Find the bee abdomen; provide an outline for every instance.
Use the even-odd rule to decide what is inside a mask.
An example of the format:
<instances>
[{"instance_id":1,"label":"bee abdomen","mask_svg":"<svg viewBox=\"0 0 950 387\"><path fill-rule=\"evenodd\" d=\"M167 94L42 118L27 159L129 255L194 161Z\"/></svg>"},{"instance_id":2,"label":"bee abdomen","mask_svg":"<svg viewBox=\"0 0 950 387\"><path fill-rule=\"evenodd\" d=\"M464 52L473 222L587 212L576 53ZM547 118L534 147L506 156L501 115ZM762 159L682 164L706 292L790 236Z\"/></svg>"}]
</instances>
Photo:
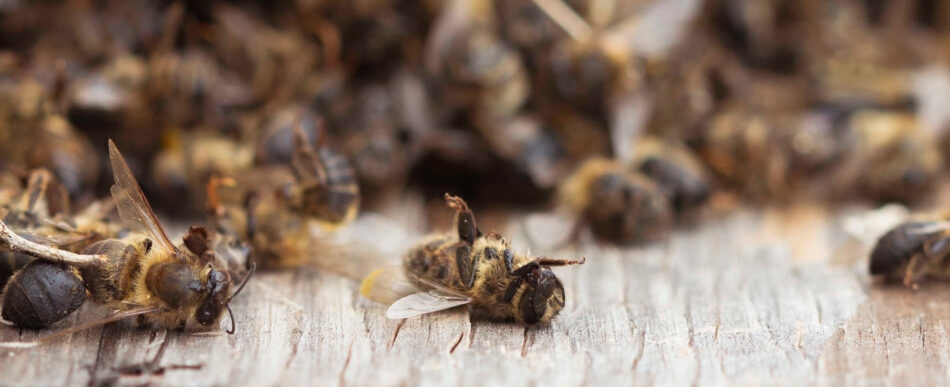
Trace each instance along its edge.
<instances>
[{"instance_id":1,"label":"bee abdomen","mask_svg":"<svg viewBox=\"0 0 950 387\"><path fill-rule=\"evenodd\" d=\"M80 307L84 303L86 296L85 288L81 279L73 269L65 265L41 260L37 260L32 262L15 274L4 290L2 297L2 317L18 326L37 329L46 327L64 318Z\"/></svg>"},{"instance_id":2,"label":"bee abdomen","mask_svg":"<svg viewBox=\"0 0 950 387\"><path fill-rule=\"evenodd\" d=\"M460 280L454 264L456 258L455 251L458 241L448 238L437 238L426 243L418 245L410 250L404 259L404 266L405 270L417 277L434 281L453 289Z\"/></svg>"},{"instance_id":3,"label":"bee abdomen","mask_svg":"<svg viewBox=\"0 0 950 387\"><path fill-rule=\"evenodd\" d=\"M352 168L349 162L344 156L333 151L328 148L323 148L317 151L320 163L325 167L326 175L325 184L318 183L303 187L304 202L304 212L308 215L323 220L335 223L345 222L355 215L360 198L359 187Z\"/></svg>"},{"instance_id":4,"label":"bee abdomen","mask_svg":"<svg viewBox=\"0 0 950 387\"><path fill-rule=\"evenodd\" d=\"M136 272L140 270L139 259L136 259L137 251L133 245L114 239L109 239L94 243L82 251L83 254L98 255L104 255L108 257L108 263L103 265L89 265L79 268L85 284L89 289L94 301L98 303L108 303L115 300L123 299L131 289L131 279Z\"/></svg>"}]
</instances>

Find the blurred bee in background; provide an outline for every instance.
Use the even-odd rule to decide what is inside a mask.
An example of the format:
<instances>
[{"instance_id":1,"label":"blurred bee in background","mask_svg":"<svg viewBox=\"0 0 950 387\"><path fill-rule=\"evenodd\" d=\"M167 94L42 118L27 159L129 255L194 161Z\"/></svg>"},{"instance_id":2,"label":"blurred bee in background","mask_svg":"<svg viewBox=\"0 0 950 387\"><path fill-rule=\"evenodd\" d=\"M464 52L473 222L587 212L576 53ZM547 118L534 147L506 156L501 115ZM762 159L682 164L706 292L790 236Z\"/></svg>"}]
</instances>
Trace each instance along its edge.
<instances>
[{"instance_id":1,"label":"blurred bee in background","mask_svg":"<svg viewBox=\"0 0 950 387\"><path fill-rule=\"evenodd\" d=\"M666 195L674 211L680 216L687 216L702 207L708 200L712 194L713 188L704 166L699 161L693 153L684 145L650 136L645 136L637 141L635 145L634 165L638 166L639 172L654 181Z\"/></svg>"},{"instance_id":2,"label":"blurred bee in background","mask_svg":"<svg viewBox=\"0 0 950 387\"><path fill-rule=\"evenodd\" d=\"M66 317L85 302L87 290L95 302L107 305L118 312L101 320L71 328L43 338L39 342L112 321L137 316L140 323L152 323L171 329L207 329L217 324L232 298L240 292L249 275L232 295L230 277L209 247L208 234L201 226L193 226L185 236L181 248L173 245L145 199L135 179L115 145L109 142L110 154L116 182L112 190L120 215L130 226L145 234L134 234L122 239L106 239L90 245L79 255L29 242L14 234L3 223L2 232L5 244L10 248L39 258L17 272L4 289L2 296L2 318L20 327L44 328ZM233 317L230 333L234 332Z\"/></svg>"},{"instance_id":3,"label":"blurred bee in background","mask_svg":"<svg viewBox=\"0 0 950 387\"><path fill-rule=\"evenodd\" d=\"M28 77L11 83L0 82L0 150L6 163L29 169L34 168L44 168L50 170L74 197L94 188L98 174L97 158L87 156L95 152L87 139L75 131L68 121L56 112L55 101L49 87L32 78Z\"/></svg>"},{"instance_id":4,"label":"blurred bee in background","mask_svg":"<svg viewBox=\"0 0 950 387\"><path fill-rule=\"evenodd\" d=\"M540 53L544 59L538 62L536 86L556 97L567 105L590 113L608 115L613 100L645 87L644 78L648 63L661 61L686 30L699 9L698 2L688 0L661 2L652 5L641 2L586 1L566 3L559 0L532 0L534 4L564 30L568 37L557 42L548 50ZM553 101L557 110L563 108L558 101Z\"/></svg>"},{"instance_id":5,"label":"blurred bee in background","mask_svg":"<svg viewBox=\"0 0 950 387\"><path fill-rule=\"evenodd\" d=\"M713 117L706 132L699 141L698 152L704 162L727 187L738 188L747 198L758 200L769 198L780 198L787 194L787 179L789 167L783 144L779 135L781 129L771 116L746 108L732 106L724 109Z\"/></svg>"},{"instance_id":6,"label":"blurred bee in background","mask_svg":"<svg viewBox=\"0 0 950 387\"><path fill-rule=\"evenodd\" d=\"M613 242L625 244L658 239L665 236L672 224L674 217L671 199L665 189L672 188L672 184L665 187L641 172L642 166L635 163L636 145L645 118L643 109L628 109L629 117L619 117L615 123L612 141L615 159L599 157L584 161L558 188L558 207L575 219L575 229L582 224L588 224L595 235ZM646 169L658 176L669 173L654 165ZM669 174L667 184L671 184L677 178L682 178L683 174ZM645 149L641 155L646 162L654 151Z\"/></svg>"},{"instance_id":7,"label":"blurred bee in background","mask_svg":"<svg viewBox=\"0 0 950 387\"><path fill-rule=\"evenodd\" d=\"M475 313L501 320L515 320L525 324L548 323L564 308L566 297L563 285L549 267L582 264L586 260L561 260L516 253L510 248L510 243L497 233L491 232L484 234L477 228L473 214L462 199L446 194L446 203L456 211L455 232L430 235L411 248L403 258L403 267L380 269L372 273L363 282L359 290L366 297L377 302L392 303L387 312L387 318L400 319L438 311L462 305L470 305ZM414 289L415 293L403 294Z\"/></svg>"},{"instance_id":8,"label":"blurred bee in background","mask_svg":"<svg viewBox=\"0 0 950 387\"><path fill-rule=\"evenodd\" d=\"M0 212L3 222L19 235L29 240L73 252L78 252L90 245L103 239L115 237L122 231L120 226L108 219L108 213L113 208L110 201L95 201L82 210L74 213L70 209L71 205L68 194L65 189L50 172L41 169L30 172L26 186L22 187L18 176L8 171L3 172L4 180L0 202ZM33 257L6 249L0 249L0 284L4 283L17 270L33 260Z\"/></svg>"},{"instance_id":9,"label":"blurred bee in background","mask_svg":"<svg viewBox=\"0 0 950 387\"><path fill-rule=\"evenodd\" d=\"M454 0L445 6L434 23L426 44L425 58L427 70L441 82L446 101L449 105L466 110L471 114L469 118L477 127L504 120L516 114L528 98L530 84L525 67L518 52L508 45L496 29L492 2L479 0Z\"/></svg>"},{"instance_id":10,"label":"blurred bee in background","mask_svg":"<svg viewBox=\"0 0 950 387\"><path fill-rule=\"evenodd\" d=\"M673 216L670 204L661 188L653 181L627 165L618 161L601 158L596 158L584 162L561 186L559 193L560 206L567 209L582 222L589 223L592 230L596 235L617 243L629 243L659 239L666 235L672 223Z\"/></svg>"},{"instance_id":11,"label":"blurred bee in background","mask_svg":"<svg viewBox=\"0 0 950 387\"><path fill-rule=\"evenodd\" d=\"M170 130L165 133L164 146L153 162L153 173L159 190L167 200L181 204L182 198L194 204L194 208L204 208L207 181L213 176L232 177L262 166L285 166L291 163L295 148L294 130L297 121L309 139L325 138L326 132L321 118L308 109L288 105L265 118L248 118L244 133L227 134L213 127L198 127L188 131Z\"/></svg>"},{"instance_id":12,"label":"blurred bee in background","mask_svg":"<svg viewBox=\"0 0 950 387\"><path fill-rule=\"evenodd\" d=\"M326 147L314 148L298 122L295 132L293 157L289 165L261 166L231 177L213 177L207 187L214 222L221 233L246 242L252 248L254 259L266 268L296 267L307 264L311 256L320 253L315 247L321 238L313 234L331 234L335 230L350 223L358 213L360 193L353 171L345 157Z\"/></svg>"},{"instance_id":13,"label":"blurred bee in background","mask_svg":"<svg viewBox=\"0 0 950 387\"><path fill-rule=\"evenodd\" d=\"M426 104L430 103L425 86L420 84L406 85L377 84L373 83L354 87L334 99L326 109L328 126L340 140L342 151L348 156L361 183L369 192L389 186L399 186L405 183L411 164L420 152L417 140L434 130L431 114ZM417 87L416 95L405 97L417 99L401 104L393 87ZM409 104L422 111L415 115L422 117L409 117L402 107ZM421 81L393 78L392 83ZM292 131L288 130L283 137L292 140ZM425 121L413 127L412 119ZM315 132L309 138L318 138ZM292 117L288 126L292 127ZM287 141L287 145L292 145L292 141ZM407 89L404 93L413 93ZM292 155L292 151L284 154ZM399 77L409 77L404 74Z\"/></svg>"},{"instance_id":14,"label":"blurred bee in background","mask_svg":"<svg viewBox=\"0 0 950 387\"><path fill-rule=\"evenodd\" d=\"M922 129L920 121L912 114L896 111L885 111L873 109L866 109L852 113L846 124L852 136L853 142L847 159L837 172L837 181L844 186L840 189L845 192L860 192L872 200L910 202L921 197L923 193L931 191L943 169L944 161L935 135Z\"/></svg>"},{"instance_id":15,"label":"blurred bee in background","mask_svg":"<svg viewBox=\"0 0 950 387\"><path fill-rule=\"evenodd\" d=\"M210 177L216 175L236 175L253 167L256 152L252 145L235 137L226 135L210 128L197 128L188 132L170 130L165 133L164 140L165 146L155 157L152 163L152 173L156 187L165 202L174 203L183 210L204 208L204 186Z\"/></svg>"},{"instance_id":16,"label":"blurred bee in background","mask_svg":"<svg viewBox=\"0 0 950 387\"><path fill-rule=\"evenodd\" d=\"M287 103L311 87L313 69L321 67L327 59L320 56L323 51L304 35L305 30L296 25L294 17L280 22L289 24L279 31L272 27L260 16L251 14L234 6L218 4L213 8L215 21L208 29L213 35L215 46L214 53L221 64L220 68L233 70L241 80L246 81L247 90L242 92L250 95L237 94L243 98L250 97L254 100L273 106L280 106ZM223 82L209 84L206 90L210 94L218 93ZM228 80L213 74L208 74L210 80L224 81Z\"/></svg>"}]
</instances>

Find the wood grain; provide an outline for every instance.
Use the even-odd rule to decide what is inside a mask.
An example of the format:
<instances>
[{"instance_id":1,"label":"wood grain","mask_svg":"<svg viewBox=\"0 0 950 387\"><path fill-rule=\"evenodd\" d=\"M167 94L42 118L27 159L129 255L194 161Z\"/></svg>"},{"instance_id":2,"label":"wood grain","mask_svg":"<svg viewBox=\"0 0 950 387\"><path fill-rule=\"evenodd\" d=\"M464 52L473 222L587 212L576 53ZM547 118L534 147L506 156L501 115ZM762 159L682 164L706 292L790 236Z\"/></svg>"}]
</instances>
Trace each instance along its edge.
<instances>
[{"instance_id":1,"label":"wood grain","mask_svg":"<svg viewBox=\"0 0 950 387\"><path fill-rule=\"evenodd\" d=\"M807 206L772 210L746 210L676 231L667 242L623 249L586 242L547 255L589 258L585 266L557 269L568 291L568 307L551 325L531 327L473 319L464 308L402 321L386 320L383 307L360 298L352 280L310 269L260 274L233 306L238 325L237 334L196 335L155 329L136 329L125 323L109 324L36 349L0 349L0 384L55 385L298 385L536 385L569 386L607 383L625 385L848 384L948 384L950 345L950 284L927 281L918 292L873 281L866 275L865 258L858 250L841 248L846 238L840 227L840 216L826 216L826 211ZM44 334L1 327L0 341L18 341ZM62 324L92 319L104 312L88 305ZM518 221L509 221L508 233L518 248L527 248ZM481 225L497 226L506 222L488 213Z\"/></svg>"}]
</instances>

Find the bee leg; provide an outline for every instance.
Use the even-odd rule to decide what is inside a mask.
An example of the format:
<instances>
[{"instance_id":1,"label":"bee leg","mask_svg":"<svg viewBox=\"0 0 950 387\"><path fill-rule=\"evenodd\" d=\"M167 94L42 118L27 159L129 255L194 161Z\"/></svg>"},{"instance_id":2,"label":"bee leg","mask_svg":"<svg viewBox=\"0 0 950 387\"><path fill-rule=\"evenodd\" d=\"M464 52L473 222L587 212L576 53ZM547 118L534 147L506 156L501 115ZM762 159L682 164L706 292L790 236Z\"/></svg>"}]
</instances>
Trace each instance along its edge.
<instances>
[{"instance_id":1,"label":"bee leg","mask_svg":"<svg viewBox=\"0 0 950 387\"><path fill-rule=\"evenodd\" d=\"M907 265L903 280L904 285L916 290L918 287L917 282L926 274L925 265L932 260L938 260L950 253L950 237L941 236L924 244L923 253L912 256Z\"/></svg>"},{"instance_id":2,"label":"bee leg","mask_svg":"<svg viewBox=\"0 0 950 387\"><path fill-rule=\"evenodd\" d=\"M537 260L535 260L525 264L518 268L512 271L509 271L509 275L518 277L522 277L526 276L535 270L541 267Z\"/></svg>"},{"instance_id":3,"label":"bee leg","mask_svg":"<svg viewBox=\"0 0 950 387\"><path fill-rule=\"evenodd\" d=\"M908 262L904 275L903 280L904 285L913 289L914 290L918 290L918 282L920 278L922 278L925 273L923 269L927 260L922 254L915 254Z\"/></svg>"},{"instance_id":4,"label":"bee leg","mask_svg":"<svg viewBox=\"0 0 950 387\"><path fill-rule=\"evenodd\" d=\"M477 236L481 233L477 229L473 213L471 211L465 202L461 198L445 193L445 200L449 206L457 211L456 217L456 221L459 238L463 243L467 243L469 245L473 245Z\"/></svg>"},{"instance_id":5,"label":"bee leg","mask_svg":"<svg viewBox=\"0 0 950 387\"><path fill-rule=\"evenodd\" d=\"M473 256L471 253L471 246L461 242L456 251L456 259L459 275L467 289L470 289L474 286L476 270L479 258L477 254Z\"/></svg>"},{"instance_id":6,"label":"bee leg","mask_svg":"<svg viewBox=\"0 0 950 387\"><path fill-rule=\"evenodd\" d=\"M543 266L562 266L582 264L586 262L585 256L580 259L574 260L554 259L542 256L536 259L539 264Z\"/></svg>"},{"instance_id":7,"label":"bee leg","mask_svg":"<svg viewBox=\"0 0 950 387\"><path fill-rule=\"evenodd\" d=\"M525 279L522 275L513 279L506 290L503 300L506 303L511 301Z\"/></svg>"},{"instance_id":8,"label":"bee leg","mask_svg":"<svg viewBox=\"0 0 950 387\"><path fill-rule=\"evenodd\" d=\"M544 266L564 266L569 265L582 264L586 262L586 258L582 258L578 260L567 260L555 259L544 257L540 257L523 265L517 269L513 270L511 268L513 257L510 249L506 249L504 253L505 264L509 275L516 276L522 276L526 275L535 269Z\"/></svg>"}]
</instances>

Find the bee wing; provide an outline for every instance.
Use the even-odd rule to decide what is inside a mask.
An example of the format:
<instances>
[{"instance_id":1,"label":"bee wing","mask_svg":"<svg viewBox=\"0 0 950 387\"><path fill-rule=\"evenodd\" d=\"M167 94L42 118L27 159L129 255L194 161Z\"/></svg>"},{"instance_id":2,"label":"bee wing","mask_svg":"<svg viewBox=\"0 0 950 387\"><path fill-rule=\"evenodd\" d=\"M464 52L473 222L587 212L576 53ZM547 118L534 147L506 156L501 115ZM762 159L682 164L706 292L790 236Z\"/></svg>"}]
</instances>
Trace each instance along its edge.
<instances>
[{"instance_id":1,"label":"bee wing","mask_svg":"<svg viewBox=\"0 0 950 387\"><path fill-rule=\"evenodd\" d=\"M394 303L398 300L419 291L419 288L406 277L402 268L395 266L389 266L374 271L363 280L360 287L360 293L369 300L389 305Z\"/></svg>"},{"instance_id":2,"label":"bee wing","mask_svg":"<svg viewBox=\"0 0 950 387\"><path fill-rule=\"evenodd\" d=\"M376 268L398 265L402 253L408 249L408 241L414 240L402 225L381 215L373 214L365 214L360 216L344 229L326 230L317 225L311 227L310 246L304 250L311 252L307 263L319 269L348 277L359 281L365 278Z\"/></svg>"},{"instance_id":3,"label":"bee wing","mask_svg":"<svg viewBox=\"0 0 950 387\"><path fill-rule=\"evenodd\" d=\"M668 50L681 41L683 36L688 32L692 21L698 14L702 4L699 0L670 0L655 2L645 8L639 14L613 26L601 37L601 44L605 46L607 50L631 53L645 58L654 59L662 57Z\"/></svg>"},{"instance_id":4,"label":"bee wing","mask_svg":"<svg viewBox=\"0 0 950 387\"><path fill-rule=\"evenodd\" d=\"M470 303L472 299L468 297L463 297L453 293L444 292L439 289L434 289L427 291L414 293L404 297L394 302L389 308L386 313L387 318L392 319L403 319L415 316L443 310Z\"/></svg>"},{"instance_id":5,"label":"bee wing","mask_svg":"<svg viewBox=\"0 0 950 387\"><path fill-rule=\"evenodd\" d=\"M39 234L28 232L17 232L18 235L29 241L47 246L58 247L67 246L90 238L90 235L51 235Z\"/></svg>"},{"instance_id":6,"label":"bee wing","mask_svg":"<svg viewBox=\"0 0 950 387\"><path fill-rule=\"evenodd\" d=\"M641 93L630 92L612 98L609 105L610 113L610 133L614 156L622 162L627 163L633 160L635 152L634 146L643 130L644 125L649 117L650 109L649 99Z\"/></svg>"},{"instance_id":7,"label":"bee wing","mask_svg":"<svg viewBox=\"0 0 950 387\"><path fill-rule=\"evenodd\" d=\"M111 192L116 204L120 217L134 230L146 233L155 245L171 253L177 251L144 196L140 187L125 160L110 138L109 145L110 159L114 175L115 183L111 188Z\"/></svg>"},{"instance_id":8,"label":"bee wing","mask_svg":"<svg viewBox=\"0 0 950 387\"><path fill-rule=\"evenodd\" d=\"M92 321L72 327L53 333L32 341L16 342L0 342L0 347L17 348L31 348L71 334L102 325L117 321L150 313L158 312L161 308L154 306L143 306L125 310L118 311L110 315L97 320Z\"/></svg>"}]
</instances>

